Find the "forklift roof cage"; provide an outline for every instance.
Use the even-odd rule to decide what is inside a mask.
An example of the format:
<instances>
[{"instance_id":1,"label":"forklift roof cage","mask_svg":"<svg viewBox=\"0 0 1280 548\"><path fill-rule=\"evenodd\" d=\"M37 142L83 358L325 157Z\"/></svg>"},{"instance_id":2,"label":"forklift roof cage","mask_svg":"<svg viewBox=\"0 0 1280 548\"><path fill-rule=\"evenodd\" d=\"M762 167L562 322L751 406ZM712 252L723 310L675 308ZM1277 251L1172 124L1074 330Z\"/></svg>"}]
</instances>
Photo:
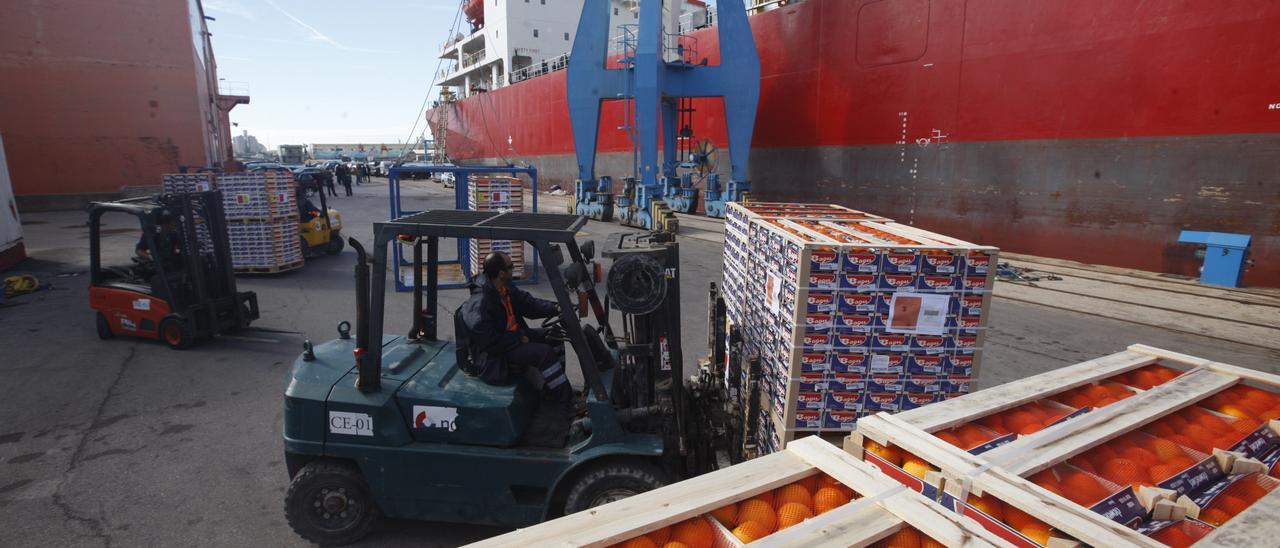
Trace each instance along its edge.
<instances>
[{"instance_id":1,"label":"forklift roof cage","mask_svg":"<svg viewBox=\"0 0 1280 548\"><path fill-rule=\"evenodd\" d=\"M374 223L374 240L369 295L359 295L360 299L368 299L367 333L357 333L366 341L382 341L385 300L387 246L403 237L414 238L414 263L421 263L424 243L427 248L426 264L433 264L437 259L440 238L477 238L517 240L530 243L546 269L547 276L562 312L569 341L580 358L592 357L582 361L582 370L588 387L600 401L607 401L607 394L594 358L570 301L563 276L559 268L565 260L556 244L564 244L573 262L583 262L583 256L574 237L588 219L578 215L444 210L428 210L388 221ZM436 268L428 268L425 280L416 276L412 287L414 294L414 332L429 340L437 340L437 292L440 287ZM361 350L357 360L360 383L364 390L377 390L381 368L381 352ZM429 310L427 318L417 311ZM425 291L425 308L421 301Z\"/></svg>"},{"instance_id":2,"label":"forklift roof cage","mask_svg":"<svg viewBox=\"0 0 1280 548\"><path fill-rule=\"evenodd\" d=\"M464 166L417 163L407 163L390 167L388 171L390 211L390 218L398 220L420 212L403 209L401 201L400 180L402 174L413 173L428 175L446 173L453 174L455 179L455 199L454 208L458 210L470 210L468 198L470 176L478 174L492 174L517 176L522 174L530 177L532 194L531 213L538 213L537 168L512 165L500 166ZM464 259L468 255L471 236L457 239L457 261L444 261L439 264L459 264L464 281L460 283L447 283L439 286L444 289L463 288L474 274L468 261ZM400 271L406 264L403 251L398 244L393 251L396 291L411 291L412 285L403 281ZM514 282L519 285L536 284L539 279L539 258L535 252L533 262L525 277ZM517 237L501 238L485 236L473 236L478 238L497 239L521 239Z\"/></svg>"}]
</instances>

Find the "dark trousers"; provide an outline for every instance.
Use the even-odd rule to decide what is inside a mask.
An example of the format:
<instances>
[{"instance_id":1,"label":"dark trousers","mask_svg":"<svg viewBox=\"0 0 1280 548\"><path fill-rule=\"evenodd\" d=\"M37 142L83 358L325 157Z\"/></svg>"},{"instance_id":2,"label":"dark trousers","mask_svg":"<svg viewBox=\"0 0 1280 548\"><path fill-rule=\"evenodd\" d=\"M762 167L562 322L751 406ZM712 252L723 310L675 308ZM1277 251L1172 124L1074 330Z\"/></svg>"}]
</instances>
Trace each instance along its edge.
<instances>
[{"instance_id":1,"label":"dark trousers","mask_svg":"<svg viewBox=\"0 0 1280 548\"><path fill-rule=\"evenodd\" d=\"M352 189L352 183L350 179L351 178L347 178L342 181L345 191L345 195L350 198L353 194Z\"/></svg>"},{"instance_id":2,"label":"dark trousers","mask_svg":"<svg viewBox=\"0 0 1280 548\"><path fill-rule=\"evenodd\" d=\"M326 183L327 188L330 196L336 197L337 195L335 187L333 181L329 179Z\"/></svg>"},{"instance_id":3,"label":"dark trousers","mask_svg":"<svg viewBox=\"0 0 1280 548\"><path fill-rule=\"evenodd\" d=\"M506 361L512 369L531 367L540 371L544 382L544 392L555 401L568 404L572 402L573 395L572 388L566 376L564 355L561 346L549 344L540 330L529 330L526 334L530 341L521 344L506 354Z\"/></svg>"}]
</instances>

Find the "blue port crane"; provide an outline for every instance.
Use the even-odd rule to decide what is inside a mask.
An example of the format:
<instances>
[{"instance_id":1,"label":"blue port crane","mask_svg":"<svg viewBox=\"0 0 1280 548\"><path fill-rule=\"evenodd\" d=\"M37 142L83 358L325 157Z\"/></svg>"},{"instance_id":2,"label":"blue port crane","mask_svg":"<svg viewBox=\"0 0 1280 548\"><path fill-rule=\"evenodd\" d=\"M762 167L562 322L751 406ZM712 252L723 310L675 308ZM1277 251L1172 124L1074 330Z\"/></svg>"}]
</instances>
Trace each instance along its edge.
<instances>
[{"instance_id":1,"label":"blue port crane","mask_svg":"<svg viewBox=\"0 0 1280 548\"><path fill-rule=\"evenodd\" d=\"M759 95L760 63L742 0L718 1L718 34L721 62L713 66L699 56L695 40L664 29L662 0L639 0L639 24L621 26L620 49L610 56L610 4L609 0L585 0L567 69L567 96L579 173L575 186L573 211L598 220L611 220L615 213L624 224L650 229L674 231L677 225L671 211L695 212L699 196L690 176L678 177L677 147L682 98L723 98L732 179L722 188L718 175L706 169L713 157L704 144L685 163L699 165L706 182L702 198L707 215L723 218L727 202L740 200L750 187L746 172ZM611 100L630 101L625 116L634 147L633 174L623 180L622 193L614 194L612 176L595 177L596 150L602 103ZM659 143L663 153L660 166L658 156Z\"/></svg>"}]
</instances>

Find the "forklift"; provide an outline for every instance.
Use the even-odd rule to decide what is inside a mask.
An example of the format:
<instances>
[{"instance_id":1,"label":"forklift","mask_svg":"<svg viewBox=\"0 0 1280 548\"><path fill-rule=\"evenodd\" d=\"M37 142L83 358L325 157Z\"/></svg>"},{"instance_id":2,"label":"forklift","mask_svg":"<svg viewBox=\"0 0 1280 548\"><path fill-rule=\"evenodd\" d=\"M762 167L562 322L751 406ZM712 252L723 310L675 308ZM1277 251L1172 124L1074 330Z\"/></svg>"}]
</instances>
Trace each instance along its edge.
<instances>
[{"instance_id":1,"label":"forklift","mask_svg":"<svg viewBox=\"0 0 1280 548\"><path fill-rule=\"evenodd\" d=\"M340 212L328 207L325 191L325 183L320 175L299 170L296 179L296 187L299 221L300 242L304 257L310 258L322 255L337 255L344 250L344 241L341 234L342 220ZM317 208L310 199L312 194L318 195L320 204Z\"/></svg>"},{"instance_id":2,"label":"forklift","mask_svg":"<svg viewBox=\"0 0 1280 548\"><path fill-rule=\"evenodd\" d=\"M218 190L193 193L169 194L110 202L95 202L89 205L90 251L90 307L95 310L97 334L102 340L122 335L161 340L173 349L186 349L197 341L244 328L259 317L256 293L237 291L230 254L221 194ZM139 221L141 235L128 264L104 266L102 246L102 217L108 213L131 215Z\"/></svg>"},{"instance_id":3,"label":"forklift","mask_svg":"<svg viewBox=\"0 0 1280 548\"><path fill-rule=\"evenodd\" d=\"M379 516L438 521L520 527L603 504L744 460L749 449L739 434L745 414L729 394L723 359L712 359L697 367L686 366L681 353L679 247L670 234L625 235L602 255L612 261L600 299L593 241L579 246L574 236L588 219L578 215L432 210L374 224L372 260L356 239L356 326L341 321L336 339L317 345L305 340L303 353L293 364L284 397L284 456L291 481L285 500L287 522L303 538L326 546L356 542L374 529ZM542 400L537 372L508 385L490 385L466 372L467 355L438 333L438 253L443 238L479 238L525 241L537 252L561 313L542 323L572 349L584 380L585 415L576 416L557 403ZM414 276L412 326L405 337L383 332L389 244L411 244ZM621 312L621 333L615 333L609 321L609 308ZM724 355L721 344L712 355Z\"/></svg>"}]
</instances>

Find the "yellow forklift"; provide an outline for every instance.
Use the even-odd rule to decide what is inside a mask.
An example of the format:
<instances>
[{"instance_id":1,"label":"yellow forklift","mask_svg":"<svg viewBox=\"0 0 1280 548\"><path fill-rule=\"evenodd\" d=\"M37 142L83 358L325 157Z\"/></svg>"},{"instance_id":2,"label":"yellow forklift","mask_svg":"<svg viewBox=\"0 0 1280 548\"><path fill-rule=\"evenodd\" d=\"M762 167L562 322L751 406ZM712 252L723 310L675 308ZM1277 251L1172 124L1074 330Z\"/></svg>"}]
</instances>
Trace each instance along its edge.
<instances>
[{"instance_id":1,"label":"yellow forklift","mask_svg":"<svg viewBox=\"0 0 1280 548\"><path fill-rule=\"evenodd\" d=\"M344 248L344 241L341 234L342 224L341 213L328 207L325 192L325 185L321 175L308 173L307 170L296 173L297 189L297 202L299 210L299 219L300 241L304 257L317 257L323 254L334 255L341 253ZM319 207L310 199L316 195L319 199Z\"/></svg>"}]
</instances>

